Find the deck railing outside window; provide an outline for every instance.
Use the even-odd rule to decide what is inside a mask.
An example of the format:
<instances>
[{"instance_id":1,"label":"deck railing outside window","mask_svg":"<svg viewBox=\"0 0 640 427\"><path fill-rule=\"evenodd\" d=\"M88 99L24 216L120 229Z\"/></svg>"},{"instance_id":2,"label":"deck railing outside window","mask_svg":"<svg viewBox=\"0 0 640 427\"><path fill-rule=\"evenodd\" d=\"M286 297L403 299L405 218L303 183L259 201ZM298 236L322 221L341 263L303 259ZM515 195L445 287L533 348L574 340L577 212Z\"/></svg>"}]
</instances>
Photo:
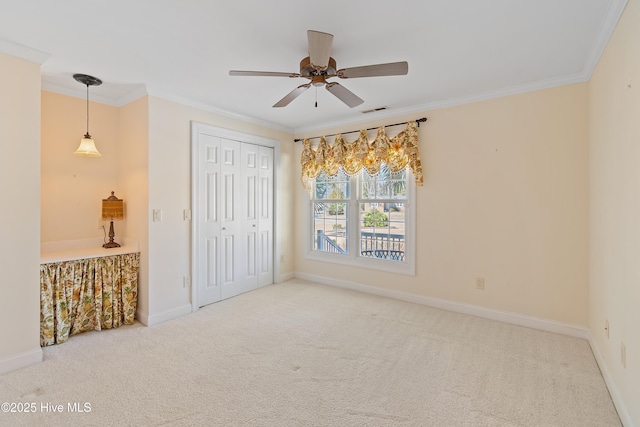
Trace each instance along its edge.
<instances>
[{"instance_id":1,"label":"deck railing outside window","mask_svg":"<svg viewBox=\"0 0 640 427\"><path fill-rule=\"evenodd\" d=\"M360 256L397 261L404 261L405 255L405 242L404 235L400 234L393 234L366 232L360 232ZM322 230L317 230L316 249L324 252L344 254L347 253L335 241Z\"/></svg>"},{"instance_id":2,"label":"deck railing outside window","mask_svg":"<svg viewBox=\"0 0 640 427\"><path fill-rule=\"evenodd\" d=\"M361 244L360 253L361 256L372 257L382 259L387 259L397 261L404 261L405 253L405 243L404 234L394 234L367 232L360 232L360 239Z\"/></svg>"}]
</instances>

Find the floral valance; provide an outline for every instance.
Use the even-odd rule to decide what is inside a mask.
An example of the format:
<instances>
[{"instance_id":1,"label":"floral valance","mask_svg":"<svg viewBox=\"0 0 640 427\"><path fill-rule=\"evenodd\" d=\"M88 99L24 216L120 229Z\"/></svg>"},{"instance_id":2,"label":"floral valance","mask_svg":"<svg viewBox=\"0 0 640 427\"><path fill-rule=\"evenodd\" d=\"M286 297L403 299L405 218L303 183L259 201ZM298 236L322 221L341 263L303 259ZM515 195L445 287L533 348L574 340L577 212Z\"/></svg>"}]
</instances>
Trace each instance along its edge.
<instances>
[{"instance_id":1,"label":"floral valance","mask_svg":"<svg viewBox=\"0 0 640 427\"><path fill-rule=\"evenodd\" d=\"M323 171L330 176L334 176L341 169L348 175L357 174L364 167L369 174L378 174L383 163L387 165L391 171L396 172L408 167L414 175L416 184L420 186L423 185L423 175L418 146L417 122L413 121L407 123L407 128L392 138L387 137L384 126L379 127L375 139L371 141L367 140L367 130L361 130L357 139L348 143L340 134L336 135L334 143L330 146L323 135L318 145L314 150L309 139L305 139L301 159L303 185L308 189L310 188L309 180L315 178Z\"/></svg>"}]
</instances>

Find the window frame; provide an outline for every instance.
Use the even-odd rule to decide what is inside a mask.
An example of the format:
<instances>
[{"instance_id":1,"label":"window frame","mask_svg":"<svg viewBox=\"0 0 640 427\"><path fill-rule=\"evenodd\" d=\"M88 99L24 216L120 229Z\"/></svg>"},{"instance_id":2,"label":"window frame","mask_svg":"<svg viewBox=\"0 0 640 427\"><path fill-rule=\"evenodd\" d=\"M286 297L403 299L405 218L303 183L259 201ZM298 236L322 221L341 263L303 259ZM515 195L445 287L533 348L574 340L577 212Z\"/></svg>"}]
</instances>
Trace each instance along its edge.
<instances>
[{"instance_id":1,"label":"window frame","mask_svg":"<svg viewBox=\"0 0 640 427\"><path fill-rule=\"evenodd\" d=\"M405 207L405 261L400 261L361 256L358 251L360 239L360 226L359 205L365 201L370 201L374 199L362 199L360 193L362 189L360 184L362 171L355 175L349 177L350 183L349 198L339 200L347 204L348 254L342 254L319 251L312 248L315 240L314 229L313 203L319 201L312 197L313 193L309 191L305 205L306 224L305 231L305 258L311 260L357 267L361 268L415 276L416 222L416 190L415 179L411 172L407 167L406 172L406 199L375 199L376 203L403 203ZM329 199L329 203L334 201Z\"/></svg>"}]
</instances>

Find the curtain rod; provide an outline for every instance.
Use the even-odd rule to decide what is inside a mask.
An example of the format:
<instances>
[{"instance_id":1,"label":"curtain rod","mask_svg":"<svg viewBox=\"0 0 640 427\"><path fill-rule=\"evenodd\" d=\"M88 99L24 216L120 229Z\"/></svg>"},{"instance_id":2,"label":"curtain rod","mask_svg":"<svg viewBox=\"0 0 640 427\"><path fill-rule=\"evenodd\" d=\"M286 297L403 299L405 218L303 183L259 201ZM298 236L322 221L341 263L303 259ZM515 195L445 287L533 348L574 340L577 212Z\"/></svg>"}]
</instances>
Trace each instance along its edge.
<instances>
[{"instance_id":1,"label":"curtain rod","mask_svg":"<svg viewBox=\"0 0 640 427\"><path fill-rule=\"evenodd\" d=\"M428 118L424 117L423 118L417 119L414 121L416 122L418 127L419 127L421 122L426 122ZM298 138L294 139L294 142L299 142L304 140L305 139L316 139L321 137L319 136L315 137L305 138ZM383 127L390 127L397 126L409 123L410 122L402 122L400 123L386 125ZM339 134L346 134L360 132L360 130L354 130L356 131L343 132ZM378 129L378 127L373 127L365 129L368 131ZM339 135L337 134L333 134L329 135L324 135L325 137L329 137Z\"/></svg>"}]
</instances>

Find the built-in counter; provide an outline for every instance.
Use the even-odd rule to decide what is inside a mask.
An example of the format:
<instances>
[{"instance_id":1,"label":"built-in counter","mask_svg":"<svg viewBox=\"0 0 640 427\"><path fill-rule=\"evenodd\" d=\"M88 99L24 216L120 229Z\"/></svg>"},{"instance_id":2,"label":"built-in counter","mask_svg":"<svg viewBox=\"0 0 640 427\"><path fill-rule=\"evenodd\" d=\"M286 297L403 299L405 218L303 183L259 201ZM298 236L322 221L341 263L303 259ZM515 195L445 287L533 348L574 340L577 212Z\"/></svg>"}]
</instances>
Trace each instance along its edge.
<instances>
[{"instance_id":1,"label":"built-in counter","mask_svg":"<svg viewBox=\"0 0 640 427\"><path fill-rule=\"evenodd\" d=\"M41 264L56 262L118 255L139 252L139 243L137 240L125 239L118 239L118 243L122 245L121 247L107 249L102 247L103 239L82 239L77 240L50 242L41 243L40 254Z\"/></svg>"},{"instance_id":2,"label":"built-in counter","mask_svg":"<svg viewBox=\"0 0 640 427\"><path fill-rule=\"evenodd\" d=\"M41 243L40 283L41 303L41 347L64 342L72 335L87 331L115 328L123 324L133 324L137 303L137 288L140 252L138 242L126 239L120 239L121 247L106 249L102 247L102 239Z\"/></svg>"}]
</instances>

